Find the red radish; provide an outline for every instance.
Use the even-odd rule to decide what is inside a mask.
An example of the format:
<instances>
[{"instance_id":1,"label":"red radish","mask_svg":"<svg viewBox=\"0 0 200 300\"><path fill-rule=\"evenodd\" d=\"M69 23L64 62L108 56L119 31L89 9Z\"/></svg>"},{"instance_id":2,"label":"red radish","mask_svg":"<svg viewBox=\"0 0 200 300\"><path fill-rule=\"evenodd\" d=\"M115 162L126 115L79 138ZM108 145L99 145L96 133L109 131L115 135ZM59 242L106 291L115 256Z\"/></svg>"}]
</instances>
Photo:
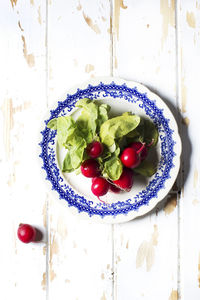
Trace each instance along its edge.
<instances>
[{"instance_id":1,"label":"red radish","mask_svg":"<svg viewBox=\"0 0 200 300\"><path fill-rule=\"evenodd\" d=\"M134 150L139 151L140 149L143 145L141 142L133 142L129 147L133 148ZM147 157L148 151L146 144L145 146L140 153L141 161L142 161Z\"/></svg>"},{"instance_id":2,"label":"red radish","mask_svg":"<svg viewBox=\"0 0 200 300\"><path fill-rule=\"evenodd\" d=\"M99 178L95 178L92 183L91 189L94 195L98 197L101 196L105 195L108 191L109 187L109 184L107 180L102 177L97 177Z\"/></svg>"},{"instance_id":3,"label":"red radish","mask_svg":"<svg viewBox=\"0 0 200 300\"><path fill-rule=\"evenodd\" d=\"M97 177L93 177L92 180L92 184L96 178L99 178Z\"/></svg>"},{"instance_id":4,"label":"red radish","mask_svg":"<svg viewBox=\"0 0 200 300\"><path fill-rule=\"evenodd\" d=\"M145 145L144 143L141 148L137 151L131 147L126 148L122 153L120 158L124 166L128 167L129 168L135 168L139 165L141 161L141 157L140 154L143 149L144 149Z\"/></svg>"},{"instance_id":5,"label":"red radish","mask_svg":"<svg viewBox=\"0 0 200 300\"><path fill-rule=\"evenodd\" d=\"M36 231L35 228L28 224L20 224L18 228L17 234L20 241L24 242L25 243L29 243L35 240L36 235Z\"/></svg>"},{"instance_id":6,"label":"red radish","mask_svg":"<svg viewBox=\"0 0 200 300\"><path fill-rule=\"evenodd\" d=\"M81 170L82 174L86 177L93 178L91 177L96 177L100 175L99 165L97 161L93 159L89 159L85 161L81 164Z\"/></svg>"},{"instance_id":7,"label":"red radish","mask_svg":"<svg viewBox=\"0 0 200 300\"><path fill-rule=\"evenodd\" d=\"M115 185L111 183L110 184L109 188L111 192L112 191L114 193L120 193L121 189L119 188Z\"/></svg>"},{"instance_id":8,"label":"red radish","mask_svg":"<svg viewBox=\"0 0 200 300\"><path fill-rule=\"evenodd\" d=\"M124 168L122 173L119 179L112 182L116 185L116 186L123 190L128 191L132 188L133 184L133 171L127 168Z\"/></svg>"},{"instance_id":9,"label":"red radish","mask_svg":"<svg viewBox=\"0 0 200 300\"><path fill-rule=\"evenodd\" d=\"M129 147L125 149L124 150L122 153L120 158L124 166L131 168L138 166L140 162L139 155L138 156L137 151L130 147Z\"/></svg>"},{"instance_id":10,"label":"red radish","mask_svg":"<svg viewBox=\"0 0 200 300\"><path fill-rule=\"evenodd\" d=\"M102 154L103 150L103 146L100 142L96 141L94 141L87 146L87 151L88 155L92 158L96 158L100 156Z\"/></svg>"}]
</instances>

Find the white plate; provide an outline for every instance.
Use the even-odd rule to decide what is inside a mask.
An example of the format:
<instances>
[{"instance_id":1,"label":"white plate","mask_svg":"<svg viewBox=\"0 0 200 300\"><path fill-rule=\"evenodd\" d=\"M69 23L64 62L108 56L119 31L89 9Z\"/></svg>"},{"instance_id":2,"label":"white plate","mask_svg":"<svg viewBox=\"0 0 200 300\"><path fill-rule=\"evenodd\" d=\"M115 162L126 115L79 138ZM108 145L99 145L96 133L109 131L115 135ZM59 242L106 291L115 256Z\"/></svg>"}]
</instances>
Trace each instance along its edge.
<instances>
[{"instance_id":1,"label":"white plate","mask_svg":"<svg viewBox=\"0 0 200 300\"><path fill-rule=\"evenodd\" d=\"M102 221L108 223L115 223L124 222L145 214L149 211L160 201L165 197L170 190L177 176L180 164L181 143L176 122L172 114L164 102L156 95L142 85L135 82L110 77L108 78L96 78L78 86L68 92L65 97L56 103L55 109L51 110L45 122L45 127L42 132L42 140L40 144L42 151L40 155L43 161L42 168L46 171L47 177L51 184L53 190L55 190L60 199L63 199L73 212L82 214L98 221ZM76 102L82 98L88 98L101 101L110 105L112 115L118 115L124 112L129 111L152 120L157 127L159 132L159 140L153 155L158 159L158 168L156 174L147 179L140 176L135 176L134 185L131 191L127 193L115 194L109 192L102 198L107 204L101 202L91 193L91 180L75 173L62 173L60 168L65 152L58 147L56 139L56 131L48 129L46 125L50 119L63 115L73 114L75 118L77 113Z\"/></svg>"}]
</instances>

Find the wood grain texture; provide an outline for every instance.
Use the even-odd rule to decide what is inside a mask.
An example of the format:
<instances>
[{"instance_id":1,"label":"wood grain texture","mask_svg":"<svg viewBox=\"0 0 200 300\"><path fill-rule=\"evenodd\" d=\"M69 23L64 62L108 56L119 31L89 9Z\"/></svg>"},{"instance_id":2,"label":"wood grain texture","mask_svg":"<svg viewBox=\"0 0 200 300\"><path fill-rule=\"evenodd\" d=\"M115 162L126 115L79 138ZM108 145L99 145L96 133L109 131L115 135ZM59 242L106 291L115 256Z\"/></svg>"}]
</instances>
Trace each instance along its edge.
<instances>
[{"instance_id":1,"label":"wood grain texture","mask_svg":"<svg viewBox=\"0 0 200 300\"><path fill-rule=\"evenodd\" d=\"M110 27L110 5L108 1L93 1L89 3L86 1L68 1L66 4L64 0L57 4L53 2L49 5L48 16L49 21L48 38L48 48L49 96L49 104L54 103L57 98L67 91L71 87L89 78L96 76L110 75L110 59L111 55L110 48L110 32L107 31ZM100 33L94 30L94 26L99 29ZM87 19L83 16L87 16Z\"/></svg>"},{"instance_id":2,"label":"wood grain texture","mask_svg":"<svg viewBox=\"0 0 200 300\"><path fill-rule=\"evenodd\" d=\"M114 234L114 272L115 276L114 299L120 300L125 299L162 299L169 300L172 289L177 291L178 285L178 279L177 275L178 267L178 228L177 199L177 190L168 197L152 212L141 218L135 220L126 224L115 225ZM175 21L175 8L174 1L124 1L125 9L121 9L119 14L118 4L113 6L113 24L120 23L119 30L114 30L114 42L113 46L114 54L113 59L114 75L141 82L151 89L163 98L167 105L175 112L177 107L176 98L176 44ZM156 283L159 277L159 287Z\"/></svg>"},{"instance_id":3,"label":"wood grain texture","mask_svg":"<svg viewBox=\"0 0 200 300\"><path fill-rule=\"evenodd\" d=\"M182 115L183 119L187 118L187 124L182 123L182 140L183 144L182 167L182 180L184 184L182 191L182 196L180 200L180 254L181 284L181 297L184 299L199 299L200 295L199 280L199 260L200 242L198 238L200 231L199 217L200 211L200 184L199 180L200 150L200 145L198 137L199 125L198 118L199 104L197 98L199 91L198 80L200 73L200 59L198 54L200 43L200 1L179 1L178 10L178 18L179 22L178 35L179 72L179 106L182 111Z\"/></svg>"},{"instance_id":4,"label":"wood grain texture","mask_svg":"<svg viewBox=\"0 0 200 300\"><path fill-rule=\"evenodd\" d=\"M37 151L40 123L42 119L42 113L45 109L46 98L45 49L45 24L39 24L37 20L37 10L40 5L41 16L45 21L45 3L39 0L32 6L29 1L23 3L19 1L1 1L0 5L1 19L0 34L1 38L0 57L0 74L1 86L0 90L1 144L0 168L1 172L1 192L2 208L0 214L1 238L4 243L0 246L1 284L1 298L8 299L26 299L28 294L28 299L46 299L46 287L44 281L46 270L46 257L43 253L44 242L26 245L17 240L17 230L19 223L29 223L41 228L45 236L42 211L46 193L43 182L39 176L40 170Z\"/></svg>"},{"instance_id":5,"label":"wood grain texture","mask_svg":"<svg viewBox=\"0 0 200 300\"><path fill-rule=\"evenodd\" d=\"M28 1L10 0L0 2L0 37L1 41L0 54L0 171L1 176L0 185L2 205L0 215L1 238L0 257L1 272L0 277L1 286L0 297L4 299L25 299L52 300L56 299L85 300L95 299L106 300L157 300L200 299L200 176L199 107L199 94L200 60L199 56L200 40L200 0L142 0L97 0L93 1L83 0L58 1L52 0L32 0ZM181 169L178 179L168 196L150 213L126 224L112 225L96 224L73 215L58 199L47 192L38 157L38 147L40 127L45 114L69 88L91 77L112 75L141 82L161 96L172 111L178 123L183 145ZM25 245L17 240L16 233L19 223L30 223L41 229L44 235L41 243Z\"/></svg>"},{"instance_id":6,"label":"wood grain texture","mask_svg":"<svg viewBox=\"0 0 200 300\"><path fill-rule=\"evenodd\" d=\"M60 204L58 199L51 199L49 207L49 279L49 299L53 300L57 298L58 290L62 291L59 295L59 299L93 299L112 300L112 295L113 278L112 275L112 225L94 224L89 220L84 220L71 214L67 207ZM61 95L66 93L68 89L89 78L102 75L110 75L110 34L108 30L110 26L110 2L105 0L97 1L67 1L52 1L48 7L48 38L47 42L48 48L48 100L49 106L56 103Z\"/></svg>"}]
</instances>

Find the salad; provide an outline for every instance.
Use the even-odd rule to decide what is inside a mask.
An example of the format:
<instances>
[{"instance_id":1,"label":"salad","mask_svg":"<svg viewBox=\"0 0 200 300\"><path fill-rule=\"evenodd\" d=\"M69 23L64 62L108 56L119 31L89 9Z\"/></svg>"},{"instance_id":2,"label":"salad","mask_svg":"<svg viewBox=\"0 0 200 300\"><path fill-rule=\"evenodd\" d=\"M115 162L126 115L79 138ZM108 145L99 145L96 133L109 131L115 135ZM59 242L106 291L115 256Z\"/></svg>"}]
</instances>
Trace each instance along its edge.
<instances>
[{"instance_id":1,"label":"salad","mask_svg":"<svg viewBox=\"0 0 200 300\"><path fill-rule=\"evenodd\" d=\"M116 193L125 191L129 192L133 185L134 176L137 174L150 177L156 172L156 167L153 162L147 159L150 149L156 146L158 139L158 131L153 122L130 112L126 112L119 116L113 117L109 117L109 113L111 108L108 104L101 104L100 102L84 98L79 100L75 106L81 109L81 113L76 120L70 115L52 119L48 122L47 127L57 131L57 138L59 146L66 148L66 154L62 166L62 172L72 172L81 173L88 178L92 178L91 189L92 193L98 197L103 196L109 191Z\"/></svg>"}]
</instances>

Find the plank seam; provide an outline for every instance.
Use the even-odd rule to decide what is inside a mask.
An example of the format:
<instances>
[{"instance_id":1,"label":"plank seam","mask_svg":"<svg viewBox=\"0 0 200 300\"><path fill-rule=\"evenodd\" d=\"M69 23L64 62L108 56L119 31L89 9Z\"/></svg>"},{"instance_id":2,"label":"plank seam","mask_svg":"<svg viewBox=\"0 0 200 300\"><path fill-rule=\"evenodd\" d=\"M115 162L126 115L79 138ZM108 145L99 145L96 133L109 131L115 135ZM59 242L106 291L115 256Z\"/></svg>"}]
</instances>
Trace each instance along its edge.
<instances>
[{"instance_id":1,"label":"plank seam","mask_svg":"<svg viewBox=\"0 0 200 300\"><path fill-rule=\"evenodd\" d=\"M114 57L114 36L113 29L114 11L114 0L110 0L110 75L113 76L114 74L114 65L113 61ZM115 294L115 251L114 234L115 226L113 223L111 226L112 250L112 299L114 300L116 299Z\"/></svg>"},{"instance_id":2,"label":"plank seam","mask_svg":"<svg viewBox=\"0 0 200 300\"><path fill-rule=\"evenodd\" d=\"M176 106L179 110L180 112L180 108L181 90L181 52L180 45L179 24L180 20L179 13L180 4L179 0L176 1L175 10L175 29L176 57ZM179 191L177 197L178 195L177 209L178 221L177 219L178 225L177 223L178 227L177 229L178 233L177 232L178 236L177 243L178 241L177 258L177 283L178 299L181 299L182 294L181 287L181 200L181 192ZM182 177L183 168L181 164L180 166L180 182L178 182L178 188L180 191L183 181L183 175ZM182 129L181 114L179 113L177 117L179 125L180 131L182 131Z\"/></svg>"},{"instance_id":3,"label":"plank seam","mask_svg":"<svg viewBox=\"0 0 200 300\"><path fill-rule=\"evenodd\" d=\"M49 198L47 193L46 200L46 300L50 299L49 298L49 263L50 254L49 231ZM46 105L48 108L48 79L49 75L48 68L48 0L46 0L46 26L45 31L46 29L45 35L45 39L46 51L45 56L46 54L46 66L45 64L46 72Z\"/></svg>"},{"instance_id":4,"label":"plank seam","mask_svg":"<svg viewBox=\"0 0 200 300\"><path fill-rule=\"evenodd\" d=\"M113 76L113 70L114 66L113 61L114 44L113 29L113 5L114 5L112 1L114 0L110 0L110 75Z\"/></svg>"}]
</instances>

